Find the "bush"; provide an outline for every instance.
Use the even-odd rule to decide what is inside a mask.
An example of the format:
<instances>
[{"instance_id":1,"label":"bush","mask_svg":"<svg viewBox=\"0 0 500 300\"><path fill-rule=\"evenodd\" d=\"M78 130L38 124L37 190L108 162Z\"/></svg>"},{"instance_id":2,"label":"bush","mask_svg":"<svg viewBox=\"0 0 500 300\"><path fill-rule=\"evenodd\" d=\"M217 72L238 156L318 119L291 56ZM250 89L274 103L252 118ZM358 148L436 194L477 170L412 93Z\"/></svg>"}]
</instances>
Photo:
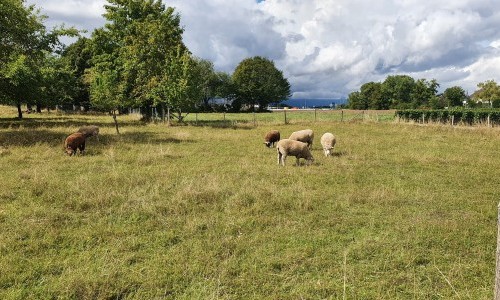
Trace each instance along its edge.
<instances>
[{"instance_id":1,"label":"bush","mask_svg":"<svg viewBox=\"0 0 500 300\"><path fill-rule=\"evenodd\" d=\"M422 116L425 116L426 122L431 121L445 123L451 122L452 118L453 118L455 124L461 122L470 125L483 123L486 123L489 116L491 124L500 124L500 109L460 109L454 109L448 110L444 109L438 110L420 109L398 110L397 109L396 114L401 120L420 122L422 121Z\"/></svg>"}]
</instances>

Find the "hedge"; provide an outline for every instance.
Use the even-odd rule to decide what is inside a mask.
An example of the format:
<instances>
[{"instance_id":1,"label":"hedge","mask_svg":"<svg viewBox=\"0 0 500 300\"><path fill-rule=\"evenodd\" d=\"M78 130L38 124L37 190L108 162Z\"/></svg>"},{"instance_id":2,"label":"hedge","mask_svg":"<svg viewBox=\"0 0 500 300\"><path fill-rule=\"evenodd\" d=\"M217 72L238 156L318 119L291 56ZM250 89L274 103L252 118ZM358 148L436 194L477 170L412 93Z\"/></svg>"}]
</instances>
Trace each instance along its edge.
<instances>
[{"instance_id":1,"label":"hedge","mask_svg":"<svg viewBox=\"0 0 500 300\"><path fill-rule=\"evenodd\" d=\"M448 109L437 110L421 109L411 109L409 110L397 110L396 115L400 120L407 121L412 121L420 123L436 122L439 123L451 123L456 124L460 123L468 125L479 124L488 124L488 117L490 125L500 125L500 109Z\"/></svg>"}]
</instances>

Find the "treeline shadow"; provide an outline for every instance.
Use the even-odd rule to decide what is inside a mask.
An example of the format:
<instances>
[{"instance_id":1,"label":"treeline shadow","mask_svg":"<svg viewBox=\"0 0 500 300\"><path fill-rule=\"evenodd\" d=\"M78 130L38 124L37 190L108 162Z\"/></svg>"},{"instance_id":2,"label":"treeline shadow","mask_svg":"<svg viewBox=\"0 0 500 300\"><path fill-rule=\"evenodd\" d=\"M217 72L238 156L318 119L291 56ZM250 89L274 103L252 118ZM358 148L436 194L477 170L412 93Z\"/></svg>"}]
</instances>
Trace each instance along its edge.
<instances>
[{"instance_id":1,"label":"treeline shadow","mask_svg":"<svg viewBox=\"0 0 500 300\"><path fill-rule=\"evenodd\" d=\"M28 147L40 144L46 144L52 147L63 147L65 139L71 133L64 133L47 130L37 130L8 131L0 132L0 146L7 147ZM108 146L120 143L129 144L151 144L172 143L176 144L183 143L193 143L196 141L189 139L178 139L170 136L164 137L158 134L147 132L131 132L133 133L110 134L102 134L97 137L89 137L87 141L88 144Z\"/></svg>"},{"instance_id":2,"label":"treeline shadow","mask_svg":"<svg viewBox=\"0 0 500 300\"><path fill-rule=\"evenodd\" d=\"M219 128L226 129L228 128L233 129L252 129L253 127L253 121L243 120L204 120L200 121L188 121L183 124L188 125L196 127L209 127L217 129Z\"/></svg>"},{"instance_id":3,"label":"treeline shadow","mask_svg":"<svg viewBox=\"0 0 500 300\"><path fill-rule=\"evenodd\" d=\"M26 118L22 119L14 118L0 118L0 128L11 128L15 129L23 127L24 128L30 128L34 129L39 128L45 128L62 127L75 128L75 132L79 127L86 125L95 125L101 128L114 128L115 125L112 123L103 122L87 121L84 119L79 120L74 118L61 116L62 117L44 118ZM124 126L143 126L148 123L142 121L118 120L119 127Z\"/></svg>"}]
</instances>

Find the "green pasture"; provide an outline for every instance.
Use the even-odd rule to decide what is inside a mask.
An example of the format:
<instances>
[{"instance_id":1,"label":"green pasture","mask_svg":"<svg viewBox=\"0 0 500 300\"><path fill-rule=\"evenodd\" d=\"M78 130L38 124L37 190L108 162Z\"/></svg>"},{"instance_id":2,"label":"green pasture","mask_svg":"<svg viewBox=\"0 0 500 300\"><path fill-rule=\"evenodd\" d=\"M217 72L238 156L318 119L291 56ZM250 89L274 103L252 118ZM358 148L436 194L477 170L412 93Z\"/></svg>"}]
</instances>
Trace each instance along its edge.
<instances>
[{"instance_id":1,"label":"green pasture","mask_svg":"<svg viewBox=\"0 0 500 300\"><path fill-rule=\"evenodd\" d=\"M314 121L311 113L300 118L291 116L289 124L282 122L283 112L256 114L256 127L252 114L207 114L189 114L186 124L142 123L137 115L119 116L120 135L116 134L111 116L51 113L25 115L25 120L13 120L10 108L2 107L0 116L0 299L491 299L493 295L495 264L497 205L500 200L500 129L481 127L424 126L398 123L383 115L369 118L328 119L326 112ZM277 128L285 138L294 130L312 128L316 134L313 150L315 161L312 166L294 166L294 158L288 159L285 167L278 166L276 150L263 147L263 137L268 130ZM63 139L83 124L95 124L101 127L99 139L89 137L86 156L67 157L63 154ZM319 142L321 134L328 131L338 136L333 157L324 157Z\"/></svg>"}]
</instances>

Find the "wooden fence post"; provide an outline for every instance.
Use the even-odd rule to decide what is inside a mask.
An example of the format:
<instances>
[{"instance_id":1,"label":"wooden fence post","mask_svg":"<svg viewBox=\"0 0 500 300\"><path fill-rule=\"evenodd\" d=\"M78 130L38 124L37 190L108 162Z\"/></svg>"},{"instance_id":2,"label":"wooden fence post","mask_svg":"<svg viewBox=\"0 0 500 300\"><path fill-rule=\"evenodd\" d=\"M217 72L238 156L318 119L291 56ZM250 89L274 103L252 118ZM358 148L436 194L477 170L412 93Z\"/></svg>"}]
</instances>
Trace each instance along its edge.
<instances>
[{"instance_id":1,"label":"wooden fence post","mask_svg":"<svg viewBox=\"0 0 500 300\"><path fill-rule=\"evenodd\" d=\"M287 120L286 109L282 110L284 111L284 123L287 124Z\"/></svg>"},{"instance_id":2,"label":"wooden fence post","mask_svg":"<svg viewBox=\"0 0 500 300\"><path fill-rule=\"evenodd\" d=\"M343 122L344 114L343 108L341 111L341 122Z\"/></svg>"},{"instance_id":3,"label":"wooden fence post","mask_svg":"<svg viewBox=\"0 0 500 300\"><path fill-rule=\"evenodd\" d=\"M452 124L450 125L454 126L454 115L452 115L451 122Z\"/></svg>"},{"instance_id":4,"label":"wooden fence post","mask_svg":"<svg viewBox=\"0 0 500 300\"><path fill-rule=\"evenodd\" d=\"M498 207L497 206L498 211L497 222L497 238L496 259L496 269L495 282L494 299L496 300L500 300L500 248L500 203Z\"/></svg>"}]
</instances>

